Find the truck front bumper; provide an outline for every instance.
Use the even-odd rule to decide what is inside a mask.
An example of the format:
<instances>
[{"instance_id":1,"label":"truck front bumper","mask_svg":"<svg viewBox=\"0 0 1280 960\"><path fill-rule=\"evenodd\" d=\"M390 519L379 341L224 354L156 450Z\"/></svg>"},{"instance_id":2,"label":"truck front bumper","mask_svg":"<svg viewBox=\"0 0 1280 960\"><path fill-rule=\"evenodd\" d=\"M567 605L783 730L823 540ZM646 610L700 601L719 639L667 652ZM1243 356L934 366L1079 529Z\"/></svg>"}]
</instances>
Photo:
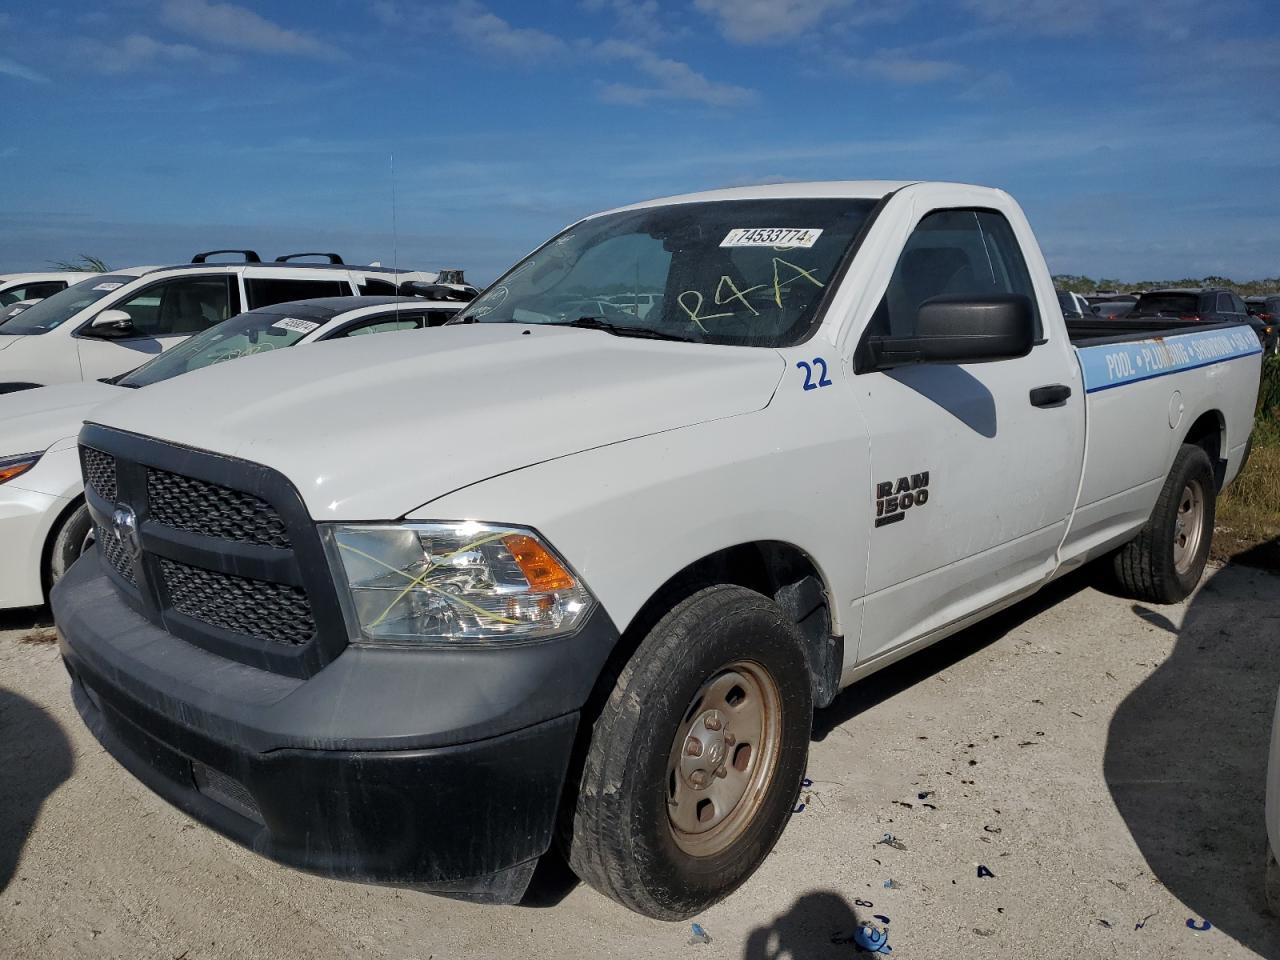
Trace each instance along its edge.
<instances>
[{"instance_id":1,"label":"truck front bumper","mask_svg":"<svg viewBox=\"0 0 1280 960\"><path fill-rule=\"evenodd\" d=\"M562 711L477 740L464 733L450 744L437 728L424 738L428 746L408 746L422 730L405 729L377 740L368 735L370 712L393 718L421 716L419 704L369 703L365 697L332 697L316 681L341 664L346 652L309 681L281 678L243 665L224 662L151 624L119 599L90 550L60 582L52 597L61 651L72 680L73 700L84 721L108 752L144 784L189 815L236 842L280 863L340 879L408 886L461 898L510 903L521 898L539 857L548 850L578 725L578 710L589 691L585 671L562 669ZM594 636L575 635L567 648L543 650L552 660L571 652L596 674L617 635L601 612ZM417 669L431 673L486 670L485 650L466 657L439 658L417 650ZM512 717L531 718L527 711L512 710L512 694L490 675L490 704L499 731ZM329 700L324 721L309 734L295 720L315 716L312 686ZM358 732L351 749L341 748L343 727ZM544 695L537 709L548 712ZM400 668L414 663L413 651Z\"/></svg>"}]
</instances>

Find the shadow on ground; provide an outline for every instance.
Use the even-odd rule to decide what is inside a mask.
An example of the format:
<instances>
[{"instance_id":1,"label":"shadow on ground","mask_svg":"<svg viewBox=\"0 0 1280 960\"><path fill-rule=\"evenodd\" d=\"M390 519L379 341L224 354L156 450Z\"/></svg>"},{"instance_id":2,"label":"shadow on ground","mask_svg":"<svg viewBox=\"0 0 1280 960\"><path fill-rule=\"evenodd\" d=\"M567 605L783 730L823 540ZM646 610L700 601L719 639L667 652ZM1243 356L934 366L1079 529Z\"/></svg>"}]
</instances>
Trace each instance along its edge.
<instances>
[{"instance_id":1,"label":"shadow on ground","mask_svg":"<svg viewBox=\"0 0 1280 960\"><path fill-rule=\"evenodd\" d=\"M23 608L0 610L0 631L17 630L40 630L52 627L53 621L50 609L46 606L34 608Z\"/></svg>"},{"instance_id":2,"label":"shadow on ground","mask_svg":"<svg viewBox=\"0 0 1280 960\"><path fill-rule=\"evenodd\" d=\"M842 691L828 708L815 712L812 738L820 742L836 728L871 708L978 652L1060 602L1090 586L1098 586L1102 582L1098 564L1092 564L1054 581L1029 598L958 633L953 636L913 654Z\"/></svg>"},{"instance_id":3,"label":"shadow on ground","mask_svg":"<svg viewBox=\"0 0 1280 960\"><path fill-rule=\"evenodd\" d=\"M1105 779L1118 809L1154 876L1186 905L1189 917L1202 918L1264 957L1280 957L1280 920L1266 913L1263 882L1265 848L1264 793L1270 731L1280 677L1280 615L1261 616L1256 594L1261 576L1269 593L1280 594L1280 577L1229 566L1213 574L1194 597L1178 630L1162 609L1135 603L1134 612L1152 625L1178 636L1172 655L1120 704L1110 724L1104 763Z\"/></svg>"},{"instance_id":4,"label":"shadow on ground","mask_svg":"<svg viewBox=\"0 0 1280 960\"><path fill-rule=\"evenodd\" d=\"M826 958L847 958L862 951L853 945L853 933L863 924L869 922L890 935L888 945L892 946L892 925L871 917L869 908L862 911L866 916L860 918L853 907L841 894L831 891L812 891L799 897L787 911L770 922L752 930L747 939L742 960L822 960Z\"/></svg>"},{"instance_id":5,"label":"shadow on ground","mask_svg":"<svg viewBox=\"0 0 1280 960\"><path fill-rule=\"evenodd\" d=\"M56 721L41 707L14 692L0 688L0 891L4 890L13 878L20 855L44 800L72 773L73 761L69 742Z\"/></svg>"}]
</instances>

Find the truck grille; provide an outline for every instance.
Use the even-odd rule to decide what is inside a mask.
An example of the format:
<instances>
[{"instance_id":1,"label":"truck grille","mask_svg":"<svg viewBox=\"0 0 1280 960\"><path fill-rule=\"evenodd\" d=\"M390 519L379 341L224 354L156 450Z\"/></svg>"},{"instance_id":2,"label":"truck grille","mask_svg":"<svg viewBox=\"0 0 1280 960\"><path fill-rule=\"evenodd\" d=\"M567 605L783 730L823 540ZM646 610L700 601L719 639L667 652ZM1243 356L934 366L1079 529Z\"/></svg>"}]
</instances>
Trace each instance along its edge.
<instances>
[{"instance_id":1,"label":"truck grille","mask_svg":"<svg viewBox=\"0 0 1280 960\"><path fill-rule=\"evenodd\" d=\"M314 637L315 625L305 590L291 586L229 575L160 558L159 564L173 608L181 614L217 627L261 638L276 643L299 645L307 643Z\"/></svg>"},{"instance_id":2,"label":"truck grille","mask_svg":"<svg viewBox=\"0 0 1280 960\"><path fill-rule=\"evenodd\" d=\"M116 465L113 457L90 447L82 447L82 461L85 482L106 501L114 502L117 497Z\"/></svg>"},{"instance_id":3,"label":"truck grille","mask_svg":"<svg viewBox=\"0 0 1280 960\"><path fill-rule=\"evenodd\" d=\"M294 486L277 472L260 465L89 424L81 432L81 453L87 502L95 521L101 566L129 605L161 629L212 652L259 668L297 677L308 677L339 653L350 640L318 529Z\"/></svg>"},{"instance_id":4,"label":"truck grille","mask_svg":"<svg viewBox=\"0 0 1280 960\"><path fill-rule=\"evenodd\" d=\"M136 579L132 563L125 548L117 539L112 531L98 524L96 530L96 541L103 556L111 567L127 582L132 585L136 585Z\"/></svg>"},{"instance_id":5,"label":"truck grille","mask_svg":"<svg viewBox=\"0 0 1280 960\"><path fill-rule=\"evenodd\" d=\"M147 473L147 493L151 518L157 522L186 531L225 540L289 549L290 540L282 518L272 506L256 496L216 484L150 467Z\"/></svg>"}]
</instances>

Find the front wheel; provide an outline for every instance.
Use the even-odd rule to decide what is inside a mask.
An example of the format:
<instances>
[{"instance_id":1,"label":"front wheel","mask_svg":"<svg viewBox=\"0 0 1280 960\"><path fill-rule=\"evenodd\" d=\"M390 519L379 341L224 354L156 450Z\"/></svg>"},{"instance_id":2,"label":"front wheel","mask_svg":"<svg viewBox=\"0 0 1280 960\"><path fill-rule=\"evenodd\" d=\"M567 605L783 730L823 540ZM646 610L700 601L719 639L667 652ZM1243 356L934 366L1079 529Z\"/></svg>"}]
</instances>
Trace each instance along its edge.
<instances>
[{"instance_id":1,"label":"front wheel","mask_svg":"<svg viewBox=\"0 0 1280 960\"><path fill-rule=\"evenodd\" d=\"M46 588L50 589L65 574L68 569L94 541L95 528L87 506L82 500L79 505L59 520L51 539L45 573Z\"/></svg>"},{"instance_id":2,"label":"front wheel","mask_svg":"<svg viewBox=\"0 0 1280 960\"><path fill-rule=\"evenodd\" d=\"M763 595L738 586L722 585L703 589L676 606L654 626L624 668L591 733L568 838L569 864L583 881L627 907L653 918L675 920L691 917L729 894L750 876L774 846L790 816L804 774L812 719L811 680L802 637L780 608Z\"/></svg>"},{"instance_id":3,"label":"front wheel","mask_svg":"<svg viewBox=\"0 0 1280 960\"><path fill-rule=\"evenodd\" d=\"M1178 452L1150 517L1136 538L1116 552L1114 561L1115 573L1126 591L1138 598L1158 603L1176 603L1189 595L1201 578L1208 556L1213 533L1216 508L1216 482L1210 459L1202 447L1183 443Z\"/></svg>"}]
</instances>

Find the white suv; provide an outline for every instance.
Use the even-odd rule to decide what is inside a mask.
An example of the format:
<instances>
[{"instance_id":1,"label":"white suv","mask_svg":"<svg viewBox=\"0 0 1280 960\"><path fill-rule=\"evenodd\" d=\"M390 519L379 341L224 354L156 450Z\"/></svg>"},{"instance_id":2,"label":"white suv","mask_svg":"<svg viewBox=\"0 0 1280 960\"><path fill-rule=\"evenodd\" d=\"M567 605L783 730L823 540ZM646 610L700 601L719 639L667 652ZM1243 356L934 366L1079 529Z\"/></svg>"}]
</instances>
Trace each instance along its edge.
<instances>
[{"instance_id":1,"label":"white suv","mask_svg":"<svg viewBox=\"0 0 1280 960\"><path fill-rule=\"evenodd\" d=\"M405 282L434 283L437 274L345 265L336 254L292 254L264 264L255 252L246 250L198 253L190 264L167 267L136 267L95 275L34 304L0 325L0 394L55 383L102 379L128 371L190 336L241 312L277 303L320 297L396 294ZM207 262L214 254L238 254L241 262ZM324 256L329 263L293 263L293 258Z\"/></svg>"}]
</instances>

